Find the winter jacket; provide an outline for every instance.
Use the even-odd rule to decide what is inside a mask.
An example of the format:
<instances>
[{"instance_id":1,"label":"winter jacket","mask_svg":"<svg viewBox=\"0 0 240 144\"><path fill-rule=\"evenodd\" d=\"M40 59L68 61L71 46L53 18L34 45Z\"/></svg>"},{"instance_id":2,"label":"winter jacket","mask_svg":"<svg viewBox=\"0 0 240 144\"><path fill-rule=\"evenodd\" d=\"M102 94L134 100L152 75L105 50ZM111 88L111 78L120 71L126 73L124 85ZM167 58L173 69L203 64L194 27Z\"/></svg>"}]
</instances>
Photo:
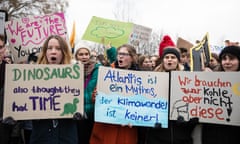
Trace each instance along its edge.
<instances>
[{"instance_id":1,"label":"winter jacket","mask_svg":"<svg viewBox=\"0 0 240 144\"><path fill-rule=\"evenodd\" d=\"M192 136L191 135L196 123L188 122L169 121L168 128L150 128L147 133L147 144L193 144Z\"/></svg>"},{"instance_id":2,"label":"winter jacket","mask_svg":"<svg viewBox=\"0 0 240 144\"><path fill-rule=\"evenodd\" d=\"M33 126L32 132L30 140L30 144L78 144L77 125L77 121L70 119L59 119L57 120L47 119L45 120L33 120L32 126Z\"/></svg>"},{"instance_id":3,"label":"winter jacket","mask_svg":"<svg viewBox=\"0 0 240 144\"><path fill-rule=\"evenodd\" d=\"M239 136L240 126L223 125L217 124L203 124L202 127L202 144L235 144L239 144Z\"/></svg>"},{"instance_id":4,"label":"winter jacket","mask_svg":"<svg viewBox=\"0 0 240 144\"><path fill-rule=\"evenodd\" d=\"M95 122L94 125L90 141L90 144L137 144L137 128L135 127L124 126L111 124L107 124L103 123ZM119 68L118 65L117 61L116 61L110 65L113 68ZM140 69L135 65L132 65L130 69L132 70L136 70ZM111 52L107 54L112 56ZM114 52L113 50L112 52Z\"/></svg>"}]
</instances>

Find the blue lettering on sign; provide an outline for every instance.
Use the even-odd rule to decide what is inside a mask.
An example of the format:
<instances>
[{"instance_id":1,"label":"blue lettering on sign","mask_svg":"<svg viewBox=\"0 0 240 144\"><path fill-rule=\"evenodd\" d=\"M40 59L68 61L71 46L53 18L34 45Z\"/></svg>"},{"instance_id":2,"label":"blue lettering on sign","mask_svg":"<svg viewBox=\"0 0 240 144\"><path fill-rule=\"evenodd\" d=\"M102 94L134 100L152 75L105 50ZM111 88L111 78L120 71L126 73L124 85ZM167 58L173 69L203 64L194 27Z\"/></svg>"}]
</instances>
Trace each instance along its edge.
<instances>
[{"instance_id":1,"label":"blue lettering on sign","mask_svg":"<svg viewBox=\"0 0 240 144\"><path fill-rule=\"evenodd\" d=\"M115 118L116 117L115 113L116 115L116 110L112 110L108 108L107 109L107 116L110 117L114 117Z\"/></svg>"},{"instance_id":2,"label":"blue lettering on sign","mask_svg":"<svg viewBox=\"0 0 240 144\"><path fill-rule=\"evenodd\" d=\"M60 95L56 95L56 96L45 97L35 96L30 96L29 99L32 100L32 108L34 111L37 110L41 110L46 111L48 109L56 111L60 111L61 109L57 107L60 103L55 101L59 98L60 98ZM38 106L40 107L37 107ZM50 107L47 107L48 106Z\"/></svg>"},{"instance_id":3,"label":"blue lettering on sign","mask_svg":"<svg viewBox=\"0 0 240 144\"><path fill-rule=\"evenodd\" d=\"M136 76L135 74L129 73L126 75L121 75L121 73L119 71L109 70L108 71L104 77L104 81L108 80L108 79L112 82L122 83L127 84L131 84L142 85L142 81L141 77Z\"/></svg>"},{"instance_id":4,"label":"blue lettering on sign","mask_svg":"<svg viewBox=\"0 0 240 144\"><path fill-rule=\"evenodd\" d=\"M154 121L154 119L157 123L158 121L158 114L154 115L141 115L136 112L130 112L127 108L125 115L125 119L128 119L138 121Z\"/></svg>"},{"instance_id":5,"label":"blue lettering on sign","mask_svg":"<svg viewBox=\"0 0 240 144\"><path fill-rule=\"evenodd\" d=\"M118 84L110 84L109 88L111 92L123 92L123 88L122 87L117 85Z\"/></svg>"},{"instance_id":6,"label":"blue lettering on sign","mask_svg":"<svg viewBox=\"0 0 240 144\"><path fill-rule=\"evenodd\" d=\"M127 98L122 98L118 97L118 99L117 104L119 105L123 105L135 107L144 107L153 108L165 110L169 107L168 106L167 102L161 101L160 100L155 102L156 101L150 102L152 101L148 101L142 102L144 101L138 101L130 100Z\"/></svg>"},{"instance_id":7,"label":"blue lettering on sign","mask_svg":"<svg viewBox=\"0 0 240 144\"><path fill-rule=\"evenodd\" d=\"M141 85L140 86L136 86L132 85L130 86L126 85L125 87L126 91L126 93L130 93L130 92L134 94L135 95L141 95L148 94L152 96L152 97L156 97L157 95L158 94L154 93L154 88L146 88Z\"/></svg>"},{"instance_id":8,"label":"blue lettering on sign","mask_svg":"<svg viewBox=\"0 0 240 144\"><path fill-rule=\"evenodd\" d=\"M104 97L102 97L100 101L100 104L110 104L112 101L112 99L108 99Z\"/></svg>"},{"instance_id":9,"label":"blue lettering on sign","mask_svg":"<svg viewBox=\"0 0 240 144\"><path fill-rule=\"evenodd\" d=\"M13 102L12 106L12 110L13 112L17 111L17 112L19 111L24 112L22 111L27 111L28 109L27 108L27 104L26 103L23 105L17 105L16 102Z\"/></svg>"}]
</instances>

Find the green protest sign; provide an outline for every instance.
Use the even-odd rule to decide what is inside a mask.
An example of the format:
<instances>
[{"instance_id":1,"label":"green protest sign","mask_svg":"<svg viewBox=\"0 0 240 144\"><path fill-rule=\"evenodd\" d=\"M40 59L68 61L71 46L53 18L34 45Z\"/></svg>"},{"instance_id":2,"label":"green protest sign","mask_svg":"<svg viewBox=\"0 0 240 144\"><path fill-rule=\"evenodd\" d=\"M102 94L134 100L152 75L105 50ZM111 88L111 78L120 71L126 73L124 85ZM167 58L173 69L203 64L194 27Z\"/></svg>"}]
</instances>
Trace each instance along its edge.
<instances>
[{"instance_id":1,"label":"green protest sign","mask_svg":"<svg viewBox=\"0 0 240 144\"><path fill-rule=\"evenodd\" d=\"M93 16L91 20L82 38L82 39L87 40L93 41L101 44L104 38L105 44L111 42L113 46L117 47L125 43L128 43L130 34L131 34L133 27L133 23L130 23L117 21L106 19L101 18Z\"/></svg>"}]
</instances>

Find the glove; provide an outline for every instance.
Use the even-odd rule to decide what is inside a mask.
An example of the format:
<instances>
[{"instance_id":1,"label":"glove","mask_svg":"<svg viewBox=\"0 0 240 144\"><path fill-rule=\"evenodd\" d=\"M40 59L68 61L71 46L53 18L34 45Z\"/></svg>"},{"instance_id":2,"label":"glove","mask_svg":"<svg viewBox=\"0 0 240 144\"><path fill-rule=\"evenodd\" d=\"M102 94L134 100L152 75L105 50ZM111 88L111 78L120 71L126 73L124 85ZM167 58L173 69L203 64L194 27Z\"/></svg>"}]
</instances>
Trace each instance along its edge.
<instances>
[{"instance_id":1,"label":"glove","mask_svg":"<svg viewBox=\"0 0 240 144\"><path fill-rule=\"evenodd\" d=\"M2 122L4 124L10 125L14 125L18 122L16 121L11 117L7 117L3 119Z\"/></svg>"},{"instance_id":2,"label":"glove","mask_svg":"<svg viewBox=\"0 0 240 144\"><path fill-rule=\"evenodd\" d=\"M161 123L155 123L154 129L155 128L162 128Z\"/></svg>"},{"instance_id":3,"label":"glove","mask_svg":"<svg viewBox=\"0 0 240 144\"><path fill-rule=\"evenodd\" d=\"M197 117L193 117L192 119L191 117L188 123L190 124L194 124L195 125L199 123L199 118Z\"/></svg>"},{"instance_id":4,"label":"glove","mask_svg":"<svg viewBox=\"0 0 240 144\"><path fill-rule=\"evenodd\" d=\"M83 120L87 119L87 117L86 113L82 114L78 112L77 112L73 115L73 119L76 120Z\"/></svg>"},{"instance_id":5,"label":"glove","mask_svg":"<svg viewBox=\"0 0 240 144\"><path fill-rule=\"evenodd\" d=\"M184 121L184 117L182 116L178 116L177 121L179 123L185 122Z\"/></svg>"}]
</instances>

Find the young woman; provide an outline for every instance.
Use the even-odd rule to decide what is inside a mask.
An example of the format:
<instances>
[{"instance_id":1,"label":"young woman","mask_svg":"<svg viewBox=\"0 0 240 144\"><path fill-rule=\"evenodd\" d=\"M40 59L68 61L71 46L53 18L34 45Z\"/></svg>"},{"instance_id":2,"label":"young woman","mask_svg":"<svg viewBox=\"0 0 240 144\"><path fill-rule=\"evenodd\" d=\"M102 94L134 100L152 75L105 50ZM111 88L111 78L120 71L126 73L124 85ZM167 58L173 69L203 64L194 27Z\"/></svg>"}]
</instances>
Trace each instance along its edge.
<instances>
[{"instance_id":1,"label":"young woman","mask_svg":"<svg viewBox=\"0 0 240 144\"><path fill-rule=\"evenodd\" d=\"M77 144L78 142L77 129L77 124L75 120L71 119L45 119L41 120L33 120L32 125L32 136L31 134L30 144ZM42 51L37 62L39 64L70 64L71 60L71 53L69 48L65 40L61 37L56 35L52 35L47 38L43 45L42 50Z\"/></svg>"},{"instance_id":2,"label":"young woman","mask_svg":"<svg viewBox=\"0 0 240 144\"><path fill-rule=\"evenodd\" d=\"M212 71L219 71L220 69L220 62L218 54L214 53L211 53L211 58L209 64L209 66Z\"/></svg>"},{"instance_id":3,"label":"young woman","mask_svg":"<svg viewBox=\"0 0 240 144\"><path fill-rule=\"evenodd\" d=\"M181 120L175 121L169 120L168 124L168 128L164 128L158 127L154 128L150 128L147 133L146 143L149 144L191 144L193 143L191 135L195 125L192 120L188 122L184 122L180 121ZM176 48L168 47L163 50L162 61L162 63L158 66L156 67L154 71L165 72L175 71L179 71L183 70L183 66L180 63L180 54L178 49Z\"/></svg>"},{"instance_id":4,"label":"young woman","mask_svg":"<svg viewBox=\"0 0 240 144\"><path fill-rule=\"evenodd\" d=\"M202 129L202 144L214 144L212 143L221 144L239 144L239 136L240 126L221 125L217 124L203 124ZM220 71L229 72L239 72L240 70L240 47L236 46L227 46L221 51L219 55L220 63Z\"/></svg>"},{"instance_id":5,"label":"young woman","mask_svg":"<svg viewBox=\"0 0 240 144\"><path fill-rule=\"evenodd\" d=\"M86 115L86 118L78 122L78 132L79 144L89 144L89 142L93 126L94 120L94 103L92 100L92 94L94 91L94 90L96 87L98 75L98 71L100 64L97 63L95 57L91 56L90 50L91 49L86 46L84 46L78 45L80 46L75 46L78 48L75 54L75 60L84 64L84 111Z\"/></svg>"},{"instance_id":6,"label":"young woman","mask_svg":"<svg viewBox=\"0 0 240 144\"><path fill-rule=\"evenodd\" d=\"M140 55L138 58L138 62L139 68L143 71L152 71L153 65L152 67L152 62L149 56L145 55Z\"/></svg>"},{"instance_id":7,"label":"young woman","mask_svg":"<svg viewBox=\"0 0 240 144\"><path fill-rule=\"evenodd\" d=\"M135 127L125 126L110 124L96 122L95 121L93 130L90 141L90 144L137 144L137 128ZM111 64L112 69L113 68L117 68L129 70L138 70L137 63L137 56L136 51L134 47L128 44L125 44L117 48L117 60ZM114 52L113 47L108 50ZM111 53L106 52L110 55Z\"/></svg>"}]
</instances>

